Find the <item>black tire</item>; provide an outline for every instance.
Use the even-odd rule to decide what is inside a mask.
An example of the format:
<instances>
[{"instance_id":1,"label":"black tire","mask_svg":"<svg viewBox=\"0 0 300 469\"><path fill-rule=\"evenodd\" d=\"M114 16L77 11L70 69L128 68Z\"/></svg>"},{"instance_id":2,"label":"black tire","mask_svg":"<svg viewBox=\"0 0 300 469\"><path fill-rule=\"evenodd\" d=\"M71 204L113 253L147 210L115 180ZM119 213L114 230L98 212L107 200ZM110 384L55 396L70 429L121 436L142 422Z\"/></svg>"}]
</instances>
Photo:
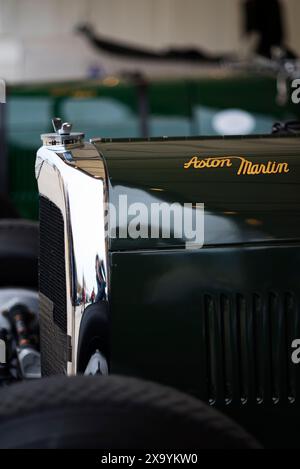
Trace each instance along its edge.
<instances>
[{"instance_id":1,"label":"black tire","mask_svg":"<svg viewBox=\"0 0 300 469\"><path fill-rule=\"evenodd\" d=\"M0 287L25 287L37 289L38 285L38 242L39 236L38 223L20 219L0 219Z\"/></svg>"},{"instance_id":2,"label":"black tire","mask_svg":"<svg viewBox=\"0 0 300 469\"><path fill-rule=\"evenodd\" d=\"M46 378L35 382L17 384L0 392L0 448L59 448L112 449L218 449L258 449L259 445L238 425L196 399L166 387L132 378L114 376L98 377L78 376L73 378L59 377Z\"/></svg>"}]
</instances>

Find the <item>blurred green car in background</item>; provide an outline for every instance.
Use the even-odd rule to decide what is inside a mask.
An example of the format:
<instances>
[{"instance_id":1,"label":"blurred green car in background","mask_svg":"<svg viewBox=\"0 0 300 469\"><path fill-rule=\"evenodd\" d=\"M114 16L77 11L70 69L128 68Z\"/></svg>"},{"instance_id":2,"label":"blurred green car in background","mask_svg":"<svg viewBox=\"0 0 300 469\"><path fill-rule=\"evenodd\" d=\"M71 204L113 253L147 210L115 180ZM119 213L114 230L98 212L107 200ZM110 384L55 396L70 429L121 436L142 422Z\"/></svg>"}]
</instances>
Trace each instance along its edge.
<instances>
[{"instance_id":1,"label":"blurred green car in background","mask_svg":"<svg viewBox=\"0 0 300 469\"><path fill-rule=\"evenodd\" d=\"M193 80L166 80L146 82L137 77L122 81L115 77L108 77L102 80L93 80L82 82L58 83L16 86L8 86L7 113L6 123L8 154L9 186L10 198L22 217L30 219L38 219L38 198L34 172L35 153L40 144L39 135L51 130L48 125L53 116L60 116L66 121L72 121L74 128L86 133L87 138L97 135L101 132L101 137L113 137L202 136L226 134L267 134L271 132L273 123L279 120L290 120L300 117L299 108L287 97L286 103L278 103L277 78L270 75L248 74L236 72L221 72Z\"/></svg>"}]
</instances>

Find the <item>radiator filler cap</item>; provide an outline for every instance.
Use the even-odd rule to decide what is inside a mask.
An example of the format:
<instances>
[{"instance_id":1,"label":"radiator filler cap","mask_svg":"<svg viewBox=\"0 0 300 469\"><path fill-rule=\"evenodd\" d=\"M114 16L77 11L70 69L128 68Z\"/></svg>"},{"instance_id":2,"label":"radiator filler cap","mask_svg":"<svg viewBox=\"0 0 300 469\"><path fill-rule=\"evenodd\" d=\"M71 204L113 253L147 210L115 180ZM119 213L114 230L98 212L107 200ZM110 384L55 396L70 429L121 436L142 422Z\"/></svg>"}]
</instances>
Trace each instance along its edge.
<instances>
[{"instance_id":1,"label":"radiator filler cap","mask_svg":"<svg viewBox=\"0 0 300 469\"><path fill-rule=\"evenodd\" d=\"M72 128L72 124L65 122L64 124L60 118L52 118L52 123L55 133L42 134L41 137L44 146L58 148L56 147L72 148L80 146L83 144L84 137L84 133L79 133L71 132Z\"/></svg>"}]
</instances>

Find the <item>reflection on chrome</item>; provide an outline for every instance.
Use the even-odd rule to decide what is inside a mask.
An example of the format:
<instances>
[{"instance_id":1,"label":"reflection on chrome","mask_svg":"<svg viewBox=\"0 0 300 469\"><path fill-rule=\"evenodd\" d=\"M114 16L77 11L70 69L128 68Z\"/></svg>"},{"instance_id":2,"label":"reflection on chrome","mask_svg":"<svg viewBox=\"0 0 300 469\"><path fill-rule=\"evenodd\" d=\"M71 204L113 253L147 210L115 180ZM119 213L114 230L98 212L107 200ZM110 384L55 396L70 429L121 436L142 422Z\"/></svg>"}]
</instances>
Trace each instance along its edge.
<instances>
[{"instance_id":1,"label":"reflection on chrome","mask_svg":"<svg viewBox=\"0 0 300 469\"><path fill-rule=\"evenodd\" d=\"M105 225L104 208L107 197L107 185L103 162L97 151L93 145L87 143L77 148L68 149L68 158L66 158L65 152L44 146L37 152L36 171L40 195L49 198L60 209L64 218L65 241L65 250L67 309L67 334L71 337L72 353L72 360L68 364L68 374L75 374L77 367L77 348L80 326L83 313L88 306L99 301L108 301L108 281L107 240L105 234Z\"/></svg>"}]
</instances>

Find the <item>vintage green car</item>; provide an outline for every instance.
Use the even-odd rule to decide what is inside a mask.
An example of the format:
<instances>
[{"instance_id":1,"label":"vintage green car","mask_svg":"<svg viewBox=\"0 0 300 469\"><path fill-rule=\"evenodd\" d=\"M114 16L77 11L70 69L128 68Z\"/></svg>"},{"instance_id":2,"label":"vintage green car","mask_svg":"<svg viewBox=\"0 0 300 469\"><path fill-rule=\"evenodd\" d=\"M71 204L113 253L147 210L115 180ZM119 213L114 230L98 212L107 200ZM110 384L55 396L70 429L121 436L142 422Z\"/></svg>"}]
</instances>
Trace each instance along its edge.
<instances>
[{"instance_id":1,"label":"vintage green car","mask_svg":"<svg viewBox=\"0 0 300 469\"><path fill-rule=\"evenodd\" d=\"M123 79L116 77L107 77L103 79L80 82L48 83L9 86L5 126L7 131L8 179L7 183L11 200L23 218L38 220L38 197L33 168L36 150L39 144L39 135L43 132L51 131L50 122L53 115L59 115L66 121L70 120L90 138L98 134L104 137L140 137L210 135L217 136L224 133L224 128L217 125L219 117L230 110L238 110L246 115L246 128L240 129L245 116L234 126L239 134L243 133L260 134L270 133L274 122L300 118L299 107L290 100L288 86L286 96L281 96L282 90L275 73L255 73L251 70L246 72L226 68L214 70L213 74L204 73L196 79L179 80L174 78L154 80L147 82L132 79Z\"/></svg>"},{"instance_id":2,"label":"vintage green car","mask_svg":"<svg viewBox=\"0 0 300 469\"><path fill-rule=\"evenodd\" d=\"M37 153L36 172L40 197L40 303L42 375L86 373L93 374L120 373L144 378L171 386L196 396L232 416L265 443L279 436L281 417L290 416L291 434L299 413L300 373L299 357L300 331L299 301L300 297L300 144L299 133L241 137L130 139L122 140L100 139L84 142L83 134L71 132L71 125L54 120L55 133L42 135L43 145ZM153 207L162 211L153 219ZM187 218L193 225L186 229Z\"/></svg>"}]
</instances>

